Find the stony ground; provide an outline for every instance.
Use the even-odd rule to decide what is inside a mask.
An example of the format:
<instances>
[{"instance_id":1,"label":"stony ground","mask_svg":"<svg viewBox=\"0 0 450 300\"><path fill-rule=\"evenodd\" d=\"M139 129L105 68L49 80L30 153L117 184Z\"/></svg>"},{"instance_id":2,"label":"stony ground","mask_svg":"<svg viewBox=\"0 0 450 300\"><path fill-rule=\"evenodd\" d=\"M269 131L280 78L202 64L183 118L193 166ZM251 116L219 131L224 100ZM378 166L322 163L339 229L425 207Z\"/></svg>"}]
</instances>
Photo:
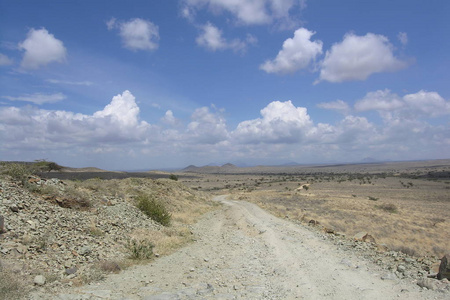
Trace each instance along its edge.
<instances>
[{"instance_id":1,"label":"stony ground","mask_svg":"<svg viewBox=\"0 0 450 300\"><path fill-rule=\"evenodd\" d=\"M130 241L136 241L138 246L152 244L156 246L152 251L163 254L168 253L191 239L189 226L174 219L172 226L166 228L154 221L137 208L132 197L139 192L146 192L163 201L173 214L174 218L190 220L184 214L188 213L194 218L210 208L213 203L181 184L169 179L123 179L119 181L105 181L79 182L76 190L67 183L57 179L46 180L31 176L25 189L21 182L0 178L0 299L8 299L23 298L30 291L38 289L49 293L85 283L102 279L106 274L123 269L136 262L128 258L133 254ZM75 196L82 192L86 198L75 200L67 195ZM75 205L88 203L89 207L79 207ZM52 194L43 193L51 188Z\"/></svg>"},{"instance_id":2,"label":"stony ground","mask_svg":"<svg viewBox=\"0 0 450 300\"><path fill-rule=\"evenodd\" d=\"M118 274L114 274L99 282L73 289L67 289L54 294L36 291L30 299L237 299L449 299L450 287L447 280L441 281L425 278L431 263L423 259L414 259L395 252L383 252L370 243L354 242L332 234L328 235L312 228L274 217L255 205L244 201L227 200L223 195L215 199L224 203L220 209L206 214L193 228L193 232L197 239L194 243L170 255L156 259L151 264L134 266Z\"/></svg>"}]
</instances>

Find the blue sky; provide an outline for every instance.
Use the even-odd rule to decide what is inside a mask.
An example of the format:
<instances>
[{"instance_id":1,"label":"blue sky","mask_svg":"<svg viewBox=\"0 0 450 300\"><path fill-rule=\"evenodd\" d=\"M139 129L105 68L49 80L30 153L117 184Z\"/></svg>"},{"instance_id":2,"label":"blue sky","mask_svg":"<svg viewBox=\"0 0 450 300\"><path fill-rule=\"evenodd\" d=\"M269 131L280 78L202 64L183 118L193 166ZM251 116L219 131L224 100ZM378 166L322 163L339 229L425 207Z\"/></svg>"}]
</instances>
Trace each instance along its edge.
<instances>
[{"instance_id":1,"label":"blue sky","mask_svg":"<svg viewBox=\"0 0 450 300\"><path fill-rule=\"evenodd\" d=\"M191 164L202 165L213 163L277 164L289 162L308 163L352 162L369 157L381 160L407 160L449 158L450 140L449 30L450 1L391 1L259 0L99 1L0 1L0 160L25 160L46 159L74 167L91 166L121 170L181 167Z\"/></svg>"}]
</instances>

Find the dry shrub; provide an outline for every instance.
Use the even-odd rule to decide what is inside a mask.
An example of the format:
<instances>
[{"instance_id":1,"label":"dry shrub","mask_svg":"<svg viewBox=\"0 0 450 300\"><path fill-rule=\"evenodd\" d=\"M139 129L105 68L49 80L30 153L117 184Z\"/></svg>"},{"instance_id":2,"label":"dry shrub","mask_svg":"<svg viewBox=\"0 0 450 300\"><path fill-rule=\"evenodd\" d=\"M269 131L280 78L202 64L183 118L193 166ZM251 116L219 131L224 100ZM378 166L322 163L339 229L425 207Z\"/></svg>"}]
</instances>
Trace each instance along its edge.
<instances>
[{"instance_id":1,"label":"dry shrub","mask_svg":"<svg viewBox=\"0 0 450 300\"><path fill-rule=\"evenodd\" d=\"M383 210L387 212L393 213L397 213L398 211L398 210L397 206L391 203L387 204L383 204L374 206L379 209Z\"/></svg>"},{"instance_id":2,"label":"dry shrub","mask_svg":"<svg viewBox=\"0 0 450 300\"><path fill-rule=\"evenodd\" d=\"M149 240L143 239L137 240L139 239L130 239L127 244L126 247L129 253L131 259L139 260L143 260L152 258L154 254L153 251L154 245Z\"/></svg>"},{"instance_id":3,"label":"dry shrub","mask_svg":"<svg viewBox=\"0 0 450 300\"><path fill-rule=\"evenodd\" d=\"M120 272L123 268L122 266L121 268L121 263L117 261L113 260L110 260L106 261L102 261L98 263L97 268L106 273L120 273Z\"/></svg>"}]
</instances>

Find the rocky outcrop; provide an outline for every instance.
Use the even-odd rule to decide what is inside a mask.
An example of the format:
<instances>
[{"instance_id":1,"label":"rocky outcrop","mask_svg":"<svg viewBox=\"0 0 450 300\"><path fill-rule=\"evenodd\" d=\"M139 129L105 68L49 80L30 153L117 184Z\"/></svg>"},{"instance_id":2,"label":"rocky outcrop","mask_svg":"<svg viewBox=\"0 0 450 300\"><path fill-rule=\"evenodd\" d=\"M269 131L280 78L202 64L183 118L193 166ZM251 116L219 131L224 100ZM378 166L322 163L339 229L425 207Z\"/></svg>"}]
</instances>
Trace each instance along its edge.
<instances>
[{"instance_id":1,"label":"rocky outcrop","mask_svg":"<svg viewBox=\"0 0 450 300\"><path fill-rule=\"evenodd\" d=\"M440 266L439 267L439 271L438 276L437 274L438 279L443 279L445 278L450 279L450 254L446 254L441 260Z\"/></svg>"}]
</instances>

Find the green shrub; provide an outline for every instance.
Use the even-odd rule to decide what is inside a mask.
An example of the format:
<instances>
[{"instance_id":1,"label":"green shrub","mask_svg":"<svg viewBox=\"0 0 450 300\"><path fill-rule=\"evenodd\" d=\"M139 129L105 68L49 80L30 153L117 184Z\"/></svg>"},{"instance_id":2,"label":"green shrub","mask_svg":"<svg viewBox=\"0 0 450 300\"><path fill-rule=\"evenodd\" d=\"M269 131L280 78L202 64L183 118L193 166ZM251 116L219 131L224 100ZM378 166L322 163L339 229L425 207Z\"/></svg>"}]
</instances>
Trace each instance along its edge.
<instances>
[{"instance_id":1,"label":"green shrub","mask_svg":"<svg viewBox=\"0 0 450 300\"><path fill-rule=\"evenodd\" d=\"M172 173L169 177L169 179L176 181L178 181L178 176L173 174Z\"/></svg>"},{"instance_id":2,"label":"green shrub","mask_svg":"<svg viewBox=\"0 0 450 300\"><path fill-rule=\"evenodd\" d=\"M376 201L380 199L375 197L369 196L368 199L372 201Z\"/></svg>"},{"instance_id":3,"label":"green shrub","mask_svg":"<svg viewBox=\"0 0 450 300\"><path fill-rule=\"evenodd\" d=\"M126 247L130 255L131 260L132 259L148 259L152 257L153 255L153 250L154 246L151 242L144 240L142 240L130 239Z\"/></svg>"},{"instance_id":4,"label":"green shrub","mask_svg":"<svg viewBox=\"0 0 450 300\"><path fill-rule=\"evenodd\" d=\"M137 197L137 207L145 214L155 221L162 225L166 226L170 225L171 219L171 215L163 203L153 198L151 195L142 194Z\"/></svg>"}]
</instances>

